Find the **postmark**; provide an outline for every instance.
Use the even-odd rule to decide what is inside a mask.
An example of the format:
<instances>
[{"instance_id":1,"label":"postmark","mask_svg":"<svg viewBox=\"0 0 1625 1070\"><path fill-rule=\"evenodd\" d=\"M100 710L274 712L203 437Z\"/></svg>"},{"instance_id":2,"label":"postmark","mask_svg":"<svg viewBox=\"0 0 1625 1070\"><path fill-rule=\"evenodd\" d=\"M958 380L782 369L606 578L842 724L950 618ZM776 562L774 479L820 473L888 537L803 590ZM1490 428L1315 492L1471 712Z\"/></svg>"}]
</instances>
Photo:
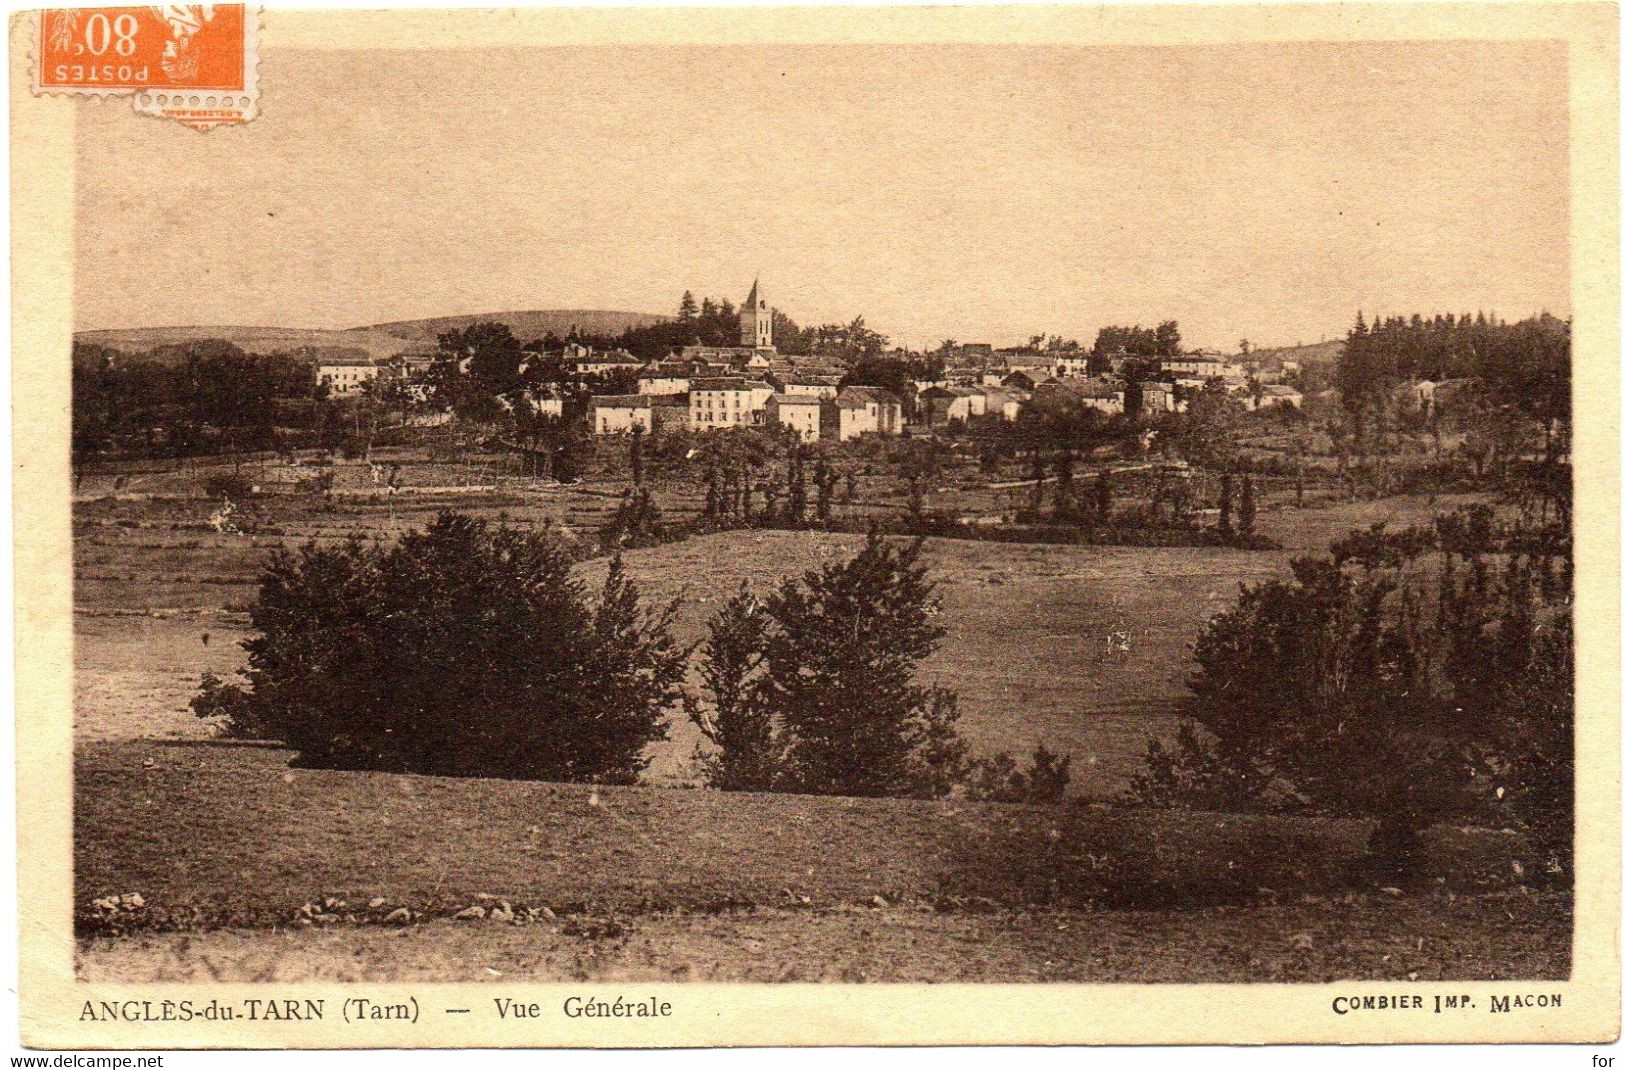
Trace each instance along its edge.
<instances>
[{"instance_id":1,"label":"postmark","mask_svg":"<svg viewBox=\"0 0 1625 1070\"><path fill-rule=\"evenodd\" d=\"M198 130L247 123L258 113L257 44L259 9L251 4L179 4L136 7L87 7L48 9L39 11L32 87L35 94L64 94L89 97L130 96L138 114L171 119Z\"/></svg>"}]
</instances>

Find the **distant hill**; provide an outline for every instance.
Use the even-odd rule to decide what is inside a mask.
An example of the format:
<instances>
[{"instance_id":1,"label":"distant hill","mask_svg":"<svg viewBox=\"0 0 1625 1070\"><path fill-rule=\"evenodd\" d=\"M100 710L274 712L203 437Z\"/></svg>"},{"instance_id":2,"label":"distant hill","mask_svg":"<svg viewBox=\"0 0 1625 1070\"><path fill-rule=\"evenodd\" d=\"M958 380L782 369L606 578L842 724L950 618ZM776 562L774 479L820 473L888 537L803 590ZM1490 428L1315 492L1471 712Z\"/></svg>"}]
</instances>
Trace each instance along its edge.
<instances>
[{"instance_id":1,"label":"distant hill","mask_svg":"<svg viewBox=\"0 0 1625 1070\"><path fill-rule=\"evenodd\" d=\"M130 352L146 351L165 346L215 340L230 342L251 353L303 350L322 356L364 356L381 361L402 352L433 352L438 334L485 321L504 322L523 343L554 333L564 337L574 326L589 334L619 335L624 329L659 323L672 317L644 313L598 310L507 311L403 321L341 330L252 326L185 326L76 331L75 340Z\"/></svg>"},{"instance_id":2,"label":"distant hill","mask_svg":"<svg viewBox=\"0 0 1625 1070\"><path fill-rule=\"evenodd\" d=\"M529 342L551 333L563 337L574 327L588 334L618 335L630 327L642 327L669 320L670 316L634 312L599 310L534 310L530 311L502 311L470 315L440 317L378 324L366 329L433 344L438 334L449 330L465 328L477 322L500 322L506 324L521 342Z\"/></svg>"},{"instance_id":3,"label":"distant hill","mask_svg":"<svg viewBox=\"0 0 1625 1070\"><path fill-rule=\"evenodd\" d=\"M1345 344L1344 340L1339 338L1320 342L1286 346L1257 348L1252 351L1251 356L1290 360L1295 360L1305 363L1334 363L1342 354Z\"/></svg>"},{"instance_id":4,"label":"distant hill","mask_svg":"<svg viewBox=\"0 0 1625 1070\"><path fill-rule=\"evenodd\" d=\"M1341 357L1345 344L1343 338L1301 345L1281 347L1258 348L1251 351L1250 358L1268 363L1283 361L1297 361L1303 364L1333 364Z\"/></svg>"},{"instance_id":5,"label":"distant hill","mask_svg":"<svg viewBox=\"0 0 1625 1070\"><path fill-rule=\"evenodd\" d=\"M100 345L126 352L148 351L163 346L215 340L230 342L251 353L266 353L309 349L322 356L363 355L379 361L403 352L421 352L433 349L433 343L376 329L364 328L341 330L240 326L187 326L81 331L74 334L75 341Z\"/></svg>"}]
</instances>

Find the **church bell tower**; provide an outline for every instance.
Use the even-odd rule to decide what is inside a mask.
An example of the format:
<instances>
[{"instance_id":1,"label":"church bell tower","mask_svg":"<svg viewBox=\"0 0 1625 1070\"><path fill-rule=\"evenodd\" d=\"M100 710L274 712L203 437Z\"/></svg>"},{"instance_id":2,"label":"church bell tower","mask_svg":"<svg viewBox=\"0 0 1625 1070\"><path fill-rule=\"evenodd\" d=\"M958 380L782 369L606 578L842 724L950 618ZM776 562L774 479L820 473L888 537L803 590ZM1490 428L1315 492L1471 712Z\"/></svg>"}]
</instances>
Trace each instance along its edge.
<instances>
[{"instance_id":1,"label":"church bell tower","mask_svg":"<svg viewBox=\"0 0 1625 1070\"><path fill-rule=\"evenodd\" d=\"M772 348L772 311L760 294L759 279L753 285L749 295L740 311L740 344L745 347L760 348Z\"/></svg>"}]
</instances>

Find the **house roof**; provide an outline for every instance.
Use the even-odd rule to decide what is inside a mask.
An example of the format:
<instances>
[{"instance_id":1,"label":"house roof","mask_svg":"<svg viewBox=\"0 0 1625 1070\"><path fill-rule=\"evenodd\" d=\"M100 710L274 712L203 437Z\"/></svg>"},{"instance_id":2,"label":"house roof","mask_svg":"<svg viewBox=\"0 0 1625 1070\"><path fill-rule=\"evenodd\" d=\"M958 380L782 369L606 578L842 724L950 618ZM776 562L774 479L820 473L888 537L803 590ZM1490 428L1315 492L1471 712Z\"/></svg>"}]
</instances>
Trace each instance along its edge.
<instances>
[{"instance_id":1,"label":"house roof","mask_svg":"<svg viewBox=\"0 0 1625 1070\"><path fill-rule=\"evenodd\" d=\"M645 362L624 352L617 353L591 354L569 358L568 362L574 364L615 364L641 367Z\"/></svg>"},{"instance_id":2,"label":"house roof","mask_svg":"<svg viewBox=\"0 0 1625 1070\"><path fill-rule=\"evenodd\" d=\"M823 399L814 396L800 395L775 394L770 401L779 406L807 406L816 407L821 405Z\"/></svg>"},{"instance_id":3,"label":"house roof","mask_svg":"<svg viewBox=\"0 0 1625 1070\"><path fill-rule=\"evenodd\" d=\"M1124 393L1123 385L1100 378L1063 378L1052 380L1044 384L1045 389L1051 392L1062 392L1080 398L1114 398Z\"/></svg>"},{"instance_id":4,"label":"house roof","mask_svg":"<svg viewBox=\"0 0 1625 1070\"><path fill-rule=\"evenodd\" d=\"M734 377L714 377L693 379L690 384L693 391L703 391L707 390L722 391L748 391L756 385L742 378Z\"/></svg>"},{"instance_id":5,"label":"house roof","mask_svg":"<svg viewBox=\"0 0 1625 1070\"><path fill-rule=\"evenodd\" d=\"M591 403L593 408L651 408L653 395L600 395L592 398Z\"/></svg>"},{"instance_id":6,"label":"house roof","mask_svg":"<svg viewBox=\"0 0 1625 1070\"><path fill-rule=\"evenodd\" d=\"M858 407L869 403L892 404L900 404L896 396L884 388L865 386L849 386L841 390L835 400L841 407Z\"/></svg>"},{"instance_id":7,"label":"house roof","mask_svg":"<svg viewBox=\"0 0 1625 1070\"><path fill-rule=\"evenodd\" d=\"M1263 393L1268 396L1287 397L1302 397L1301 390L1282 384L1267 384L1262 387Z\"/></svg>"},{"instance_id":8,"label":"house roof","mask_svg":"<svg viewBox=\"0 0 1625 1070\"><path fill-rule=\"evenodd\" d=\"M782 382L787 385L816 386L839 386L839 376L816 375L801 373L787 373L775 376Z\"/></svg>"}]
</instances>

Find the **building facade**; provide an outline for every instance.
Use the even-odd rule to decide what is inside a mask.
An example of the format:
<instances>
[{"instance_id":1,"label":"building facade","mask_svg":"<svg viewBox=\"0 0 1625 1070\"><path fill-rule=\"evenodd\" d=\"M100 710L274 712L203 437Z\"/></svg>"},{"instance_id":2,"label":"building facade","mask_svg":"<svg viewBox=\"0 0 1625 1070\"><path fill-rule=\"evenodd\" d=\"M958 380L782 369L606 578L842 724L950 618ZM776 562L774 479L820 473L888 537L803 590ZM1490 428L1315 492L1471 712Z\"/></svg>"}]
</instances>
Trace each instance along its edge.
<instances>
[{"instance_id":1,"label":"building facade","mask_svg":"<svg viewBox=\"0 0 1625 1070\"><path fill-rule=\"evenodd\" d=\"M591 404L591 416L594 435L627 434L637 430L647 433L653 430L653 416L650 396L645 395L607 395L593 398Z\"/></svg>"},{"instance_id":2,"label":"building facade","mask_svg":"<svg viewBox=\"0 0 1625 1070\"><path fill-rule=\"evenodd\" d=\"M792 431L803 441L816 441L821 437L823 401L819 396L776 394L768 401L766 409L767 422L776 424Z\"/></svg>"},{"instance_id":3,"label":"building facade","mask_svg":"<svg viewBox=\"0 0 1625 1070\"><path fill-rule=\"evenodd\" d=\"M874 387L849 387L840 391L836 398L821 400L821 437L827 440L848 441L864 434L896 435L901 432L903 421L901 401L885 389Z\"/></svg>"},{"instance_id":4,"label":"building facade","mask_svg":"<svg viewBox=\"0 0 1625 1070\"><path fill-rule=\"evenodd\" d=\"M333 398L345 398L359 395L364 385L378 377L379 367L370 361L354 360L321 362L316 369L317 382L327 384L329 396Z\"/></svg>"},{"instance_id":5,"label":"building facade","mask_svg":"<svg viewBox=\"0 0 1625 1070\"><path fill-rule=\"evenodd\" d=\"M690 425L693 430L700 431L721 428L753 426L761 422L762 407L773 392L763 384L756 384L741 377L696 379L692 381L689 396Z\"/></svg>"}]
</instances>

